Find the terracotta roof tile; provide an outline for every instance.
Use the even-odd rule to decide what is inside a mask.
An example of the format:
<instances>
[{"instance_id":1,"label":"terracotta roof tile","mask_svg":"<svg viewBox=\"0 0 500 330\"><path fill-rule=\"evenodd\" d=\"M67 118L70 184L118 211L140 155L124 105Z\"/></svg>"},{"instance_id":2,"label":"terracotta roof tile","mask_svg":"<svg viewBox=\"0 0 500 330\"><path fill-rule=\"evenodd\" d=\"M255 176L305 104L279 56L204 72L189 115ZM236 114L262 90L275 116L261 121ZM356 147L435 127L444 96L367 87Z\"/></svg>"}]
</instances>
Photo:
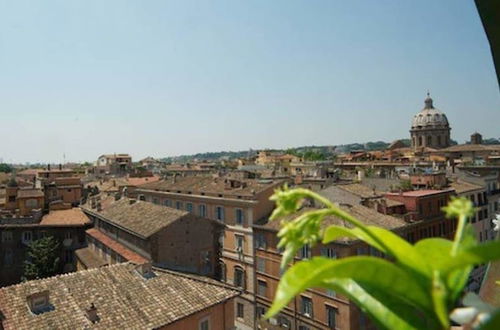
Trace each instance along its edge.
<instances>
[{"instance_id":1,"label":"terracotta roof tile","mask_svg":"<svg viewBox=\"0 0 500 330\"><path fill-rule=\"evenodd\" d=\"M129 249L123 245L104 234L95 228L92 228L86 231L87 235L88 235L97 240L127 260L137 264L141 264L148 261L148 260L135 252Z\"/></svg>"},{"instance_id":2,"label":"terracotta roof tile","mask_svg":"<svg viewBox=\"0 0 500 330\"><path fill-rule=\"evenodd\" d=\"M91 224L89 219L80 208L73 208L66 210L54 210L43 216L41 220L40 225L82 225Z\"/></svg>"},{"instance_id":3,"label":"terracotta roof tile","mask_svg":"<svg viewBox=\"0 0 500 330\"><path fill-rule=\"evenodd\" d=\"M158 205L152 203L125 198L121 198L120 200L111 202L100 212L96 210L83 206L86 211L93 213L104 218L108 221L144 237L149 237L158 231L189 214L188 212L164 206Z\"/></svg>"},{"instance_id":4,"label":"terracotta roof tile","mask_svg":"<svg viewBox=\"0 0 500 330\"><path fill-rule=\"evenodd\" d=\"M0 289L0 310L3 317L2 324L5 329L73 329L77 328L108 329L149 329L162 327L238 296L240 292L223 285L201 277L186 276L179 273L154 269L155 276L147 280L135 270L135 264L123 263L109 266L76 272L40 280L30 281ZM30 293L44 291L49 290L49 300L54 310L37 315L32 314L27 306L26 298ZM85 310L92 304L96 307L99 321L93 324L87 319Z\"/></svg>"}]
</instances>

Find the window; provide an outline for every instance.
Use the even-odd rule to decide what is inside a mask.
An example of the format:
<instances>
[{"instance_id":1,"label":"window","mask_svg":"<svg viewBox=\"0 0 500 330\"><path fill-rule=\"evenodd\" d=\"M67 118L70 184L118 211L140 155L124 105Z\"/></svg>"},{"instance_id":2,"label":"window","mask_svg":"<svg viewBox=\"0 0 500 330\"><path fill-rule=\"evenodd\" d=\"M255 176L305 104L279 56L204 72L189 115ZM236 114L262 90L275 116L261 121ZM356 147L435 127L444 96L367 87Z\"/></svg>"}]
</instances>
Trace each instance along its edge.
<instances>
[{"instance_id":1,"label":"window","mask_svg":"<svg viewBox=\"0 0 500 330\"><path fill-rule=\"evenodd\" d=\"M220 264L221 268L221 280L222 282L226 282L227 280L227 267L225 263L221 262Z\"/></svg>"},{"instance_id":2,"label":"window","mask_svg":"<svg viewBox=\"0 0 500 330\"><path fill-rule=\"evenodd\" d=\"M290 329L291 327L291 322L287 317L280 315L278 317L278 325L284 328L286 328Z\"/></svg>"},{"instance_id":3,"label":"window","mask_svg":"<svg viewBox=\"0 0 500 330\"><path fill-rule=\"evenodd\" d=\"M244 221L244 213L242 209L236 209L236 224L239 225L243 225Z\"/></svg>"},{"instance_id":4,"label":"window","mask_svg":"<svg viewBox=\"0 0 500 330\"><path fill-rule=\"evenodd\" d=\"M192 214L193 210L193 204L191 203L186 203L186 211L191 212Z\"/></svg>"},{"instance_id":5,"label":"window","mask_svg":"<svg viewBox=\"0 0 500 330\"><path fill-rule=\"evenodd\" d=\"M139 200L141 201L145 201L146 199L144 195L139 195Z\"/></svg>"},{"instance_id":6,"label":"window","mask_svg":"<svg viewBox=\"0 0 500 330\"><path fill-rule=\"evenodd\" d=\"M261 296L266 297L267 293L267 283L265 281L259 280L257 282L257 294Z\"/></svg>"},{"instance_id":7,"label":"window","mask_svg":"<svg viewBox=\"0 0 500 330\"><path fill-rule=\"evenodd\" d=\"M244 249L244 237L239 235L235 235L236 245L236 251L239 253L243 253Z\"/></svg>"},{"instance_id":8,"label":"window","mask_svg":"<svg viewBox=\"0 0 500 330\"><path fill-rule=\"evenodd\" d=\"M311 258L311 250L309 245L307 244L306 243L299 251L299 258L304 259Z\"/></svg>"},{"instance_id":9,"label":"window","mask_svg":"<svg viewBox=\"0 0 500 330\"><path fill-rule=\"evenodd\" d=\"M2 231L2 236L1 234L2 240L2 242L11 242L13 239L12 231Z\"/></svg>"},{"instance_id":10,"label":"window","mask_svg":"<svg viewBox=\"0 0 500 330\"><path fill-rule=\"evenodd\" d=\"M245 280L244 272L242 268L237 266L234 270L234 285L241 288L244 288Z\"/></svg>"},{"instance_id":11,"label":"window","mask_svg":"<svg viewBox=\"0 0 500 330\"><path fill-rule=\"evenodd\" d=\"M164 206L171 207L171 205L172 205L170 200L166 199L165 199L163 203L164 203Z\"/></svg>"},{"instance_id":12,"label":"window","mask_svg":"<svg viewBox=\"0 0 500 330\"><path fill-rule=\"evenodd\" d=\"M202 319L199 324L199 330L210 330L210 324L208 316L207 318Z\"/></svg>"},{"instance_id":13,"label":"window","mask_svg":"<svg viewBox=\"0 0 500 330\"><path fill-rule=\"evenodd\" d=\"M64 238L67 239L72 239L72 232L70 231L66 231L64 235Z\"/></svg>"},{"instance_id":14,"label":"window","mask_svg":"<svg viewBox=\"0 0 500 330\"><path fill-rule=\"evenodd\" d=\"M206 217L206 205L202 204L198 206L199 216L204 217Z\"/></svg>"},{"instance_id":15,"label":"window","mask_svg":"<svg viewBox=\"0 0 500 330\"><path fill-rule=\"evenodd\" d=\"M216 209L216 219L220 221L224 221L224 208L221 206L217 206Z\"/></svg>"},{"instance_id":16,"label":"window","mask_svg":"<svg viewBox=\"0 0 500 330\"><path fill-rule=\"evenodd\" d=\"M176 209L181 210L183 207L183 203L180 201L176 201Z\"/></svg>"},{"instance_id":17,"label":"window","mask_svg":"<svg viewBox=\"0 0 500 330\"><path fill-rule=\"evenodd\" d=\"M244 305L241 303L237 303L237 309L236 316L239 318L244 318Z\"/></svg>"},{"instance_id":18,"label":"window","mask_svg":"<svg viewBox=\"0 0 500 330\"><path fill-rule=\"evenodd\" d=\"M4 265L11 265L13 262L13 254L12 250L8 249L6 251L5 249L4 260Z\"/></svg>"},{"instance_id":19,"label":"window","mask_svg":"<svg viewBox=\"0 0 500 330\"><path fill-rule=\"evenodd\" d=\"M300 310L301 314L306 315L304 316L311 317L312 319L313 313L313 304L311 298L303 296L301 296L300 305Z\"/></svg>"},{"instance_id":20,"label":"window","mask_svg":"<svg viewBox=\"0 0 500 330\"><path fill-rule=\"evenodd\" d=\"M22 233L22 242L25 243L31 243L32 239L32 232L30 231L26 231Z\"/></svg>"},{"instance_id":21,"label":"window","mask_svg":"<svg viewBox=\"0 0 500 330\"><path fill-rule=\"evenodd\" d=\"M336 259L337 257L336 251L332 248L321 248L321 255L328 258Z\"/></svg>"},{"instance_id":22,"label":"window","mask_svg":"<svg viewBox=\"0 0 500 330\"><path fill-rule=\"evenodd\" d=\"M64 262L67 263L72 263L73 261L73 251L71 250L65 250L64 253Z\"/></svg>"},{"instance_id":23,"label":"window","mask_svg":"<svg viewBox=\"0 0 500 330\"><path fill-rule=\"evenodd\" d=\"M256 257L257 271L261 272L265 272L266 268L266 260L260 257Z\"/></svg>"},{"instance_id":24,"label":"window","mask_svg":"<svg viewBox=\"0 0 500 330\"><path fill-rule=\"evenodd\" d=\"M266 242L265 235L262 233L256 233L255 236L255 240L256 248L261 249L265 249L266 247Z\"/></svg>"},{"instance_id":25,"label":"window","mask_svg":"<svg viewBox=\"0 0 500 330\"><path fill-rule=\"evenodd\" d=\"M331 329L335 329L336 325L336 321L337 309L334 307L326 305L326 322L329 328Z\"/></svg>"},{"instance_id":26,"label":"window","mask_svg":"<svg viewBox=\"0 0 500 330\"><path fill-rule=\"evenodd\" d=\"M258 319L262 318L265 313L265 308L261 306L257 306L256 309L256 314Z\"/></svg>"},{"instance_id":27,"label":"window","mask_svg":"<svg viewBox=\"0 0 500 330\"><path fill-rule=\"evenodd\" d=\"M158 204L159 203L158 198L153 198L152 202L154 203L152 204Z\"/></svg>"}]
</instances>

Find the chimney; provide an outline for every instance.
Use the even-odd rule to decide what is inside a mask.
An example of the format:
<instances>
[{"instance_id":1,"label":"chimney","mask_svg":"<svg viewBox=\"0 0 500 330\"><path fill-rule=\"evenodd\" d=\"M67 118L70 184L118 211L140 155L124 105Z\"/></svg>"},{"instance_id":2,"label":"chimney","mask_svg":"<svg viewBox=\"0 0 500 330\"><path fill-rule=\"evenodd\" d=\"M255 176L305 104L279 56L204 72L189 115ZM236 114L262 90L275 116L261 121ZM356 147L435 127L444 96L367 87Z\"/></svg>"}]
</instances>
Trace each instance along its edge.
<instances>
[{"instance_id":1,"label":"chimney","mask_svg":"<svg viewBox=\"0 0 500 330\"><path fill-rule=\"evenodd\" d=\"M95 303L91 303L91 305L85 310L86 314L86 316L92 323L96 323L99 321L99 317L97 314L97 309L94 304Z\"/></svg>"},{"instance_id":2,"label":"chimney","mask_svg":"<svg viewBox=\"0 0 500 330\"><path fill-rule=\"evenodd\" d=\"M97 211L100 211L98 212L102 211L102 206L100 201L98 201L97 204Z\"/></svg>"},{"instance_id":3,"label":"chimney","mask_svg":"<svg viewBox=\"0 0 500 330\"><path fill-rule=\"evenodd\" d=\"M132 205L137 202L136 201L135 199L130 199L129 201L129 205Z\"/></svg>"}]
</instances>

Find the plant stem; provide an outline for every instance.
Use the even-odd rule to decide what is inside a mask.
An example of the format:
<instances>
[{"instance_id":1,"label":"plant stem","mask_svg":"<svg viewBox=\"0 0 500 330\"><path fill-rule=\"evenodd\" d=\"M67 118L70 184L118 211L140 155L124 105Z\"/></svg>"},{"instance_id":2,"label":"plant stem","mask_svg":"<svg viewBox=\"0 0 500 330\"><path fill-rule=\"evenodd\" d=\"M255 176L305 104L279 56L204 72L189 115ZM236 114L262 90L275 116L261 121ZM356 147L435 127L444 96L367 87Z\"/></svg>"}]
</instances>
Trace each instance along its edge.
<instances>
[{"instance_id":1,"label":"plant stem","mask_svg":"<svg viewBox=\"0 0 500 330\"><path fill-rule=\"evenodd\" d=\"M460 214L458 219L458 223L457 230L455 234L455 238L454 239L452 248L451 253L452 256L456 256L457 253L459 248L460 242L462 241L465 225L467 221L467 219L466 215L462 214Z\"/></svg>"}]
</instances>

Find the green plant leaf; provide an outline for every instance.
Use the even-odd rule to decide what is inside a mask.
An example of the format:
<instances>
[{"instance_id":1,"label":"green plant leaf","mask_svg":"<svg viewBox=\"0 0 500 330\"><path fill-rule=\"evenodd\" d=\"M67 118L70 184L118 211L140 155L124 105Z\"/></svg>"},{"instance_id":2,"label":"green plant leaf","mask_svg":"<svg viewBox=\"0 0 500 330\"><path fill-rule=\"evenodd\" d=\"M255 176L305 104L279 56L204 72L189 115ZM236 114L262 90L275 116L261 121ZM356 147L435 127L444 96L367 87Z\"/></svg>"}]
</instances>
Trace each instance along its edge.
<instances>
[{"instance_id":1,"label":"green plant leaf","mask_svg":"<svg viewBox=\"0 0 500 330\"><path fill-rule=\"evenodd\" d=\"M483 264L495 260L500 259L500 241L492 241L483 243L477 245L466 249L460 249L456 256L445 261L443 267L450 269L460 268L468 266Z\"/></svg>"},{"instance_id":2,"label":"green plant leaf","mask_svg":"<svg viewBox=\"0 0 500 330\"><path fill-rule=\"evenodd\" d=\"M385 329L389 330L396 329L439 329L439 323L431 318L425 318L418 314L418 310L413 306L409 305L390 294L390 291L382 290L372 287L365 288L351 279L334 279L323 283L321 286L335 291L347 297L351 300L376 324L378 329Z\"/></svg>"},{"instance_id":3,"label":"green plant leaf","mask_svg":"<svg viewBox=\"0 0 500 330\"><path fill-rule=\"evenodd\" d=\"M334 225L328 227L325 231L323 241L324 245L341 237L346 237L357 238L378 249L382 252L396 259L396 262L408 269L416 272L423 276L430 278L431 274L429 268L419 252L408 242L389 230L373 226L366 226L366 229L369 231L381 241L385 243L385 248L379 244L364 232L357 228L348 228Z\"/></svg>"},{"instance_id":4,"label":"green plant leaf","mask_svg":"<svg viewBox=\"0 0 500 330\"><path fill-rule=\"evenodd\" d=\"M278 286L273 304L268 312L267 316L269 317L275 314L282 308L296 295L311 287L321 287L329 281L340 279L350 279L366 288L371 288L376 291L389 293L402 304L407 304L432 314L432 302L425 289L421 287L411 274L384 259L366 256L359 256L336 260L320 257L316 257L310 260L299 262L291 267L282 277ZM377 307L369 305L362 305L366 310Z\"/></svg>"}]
</instances>

